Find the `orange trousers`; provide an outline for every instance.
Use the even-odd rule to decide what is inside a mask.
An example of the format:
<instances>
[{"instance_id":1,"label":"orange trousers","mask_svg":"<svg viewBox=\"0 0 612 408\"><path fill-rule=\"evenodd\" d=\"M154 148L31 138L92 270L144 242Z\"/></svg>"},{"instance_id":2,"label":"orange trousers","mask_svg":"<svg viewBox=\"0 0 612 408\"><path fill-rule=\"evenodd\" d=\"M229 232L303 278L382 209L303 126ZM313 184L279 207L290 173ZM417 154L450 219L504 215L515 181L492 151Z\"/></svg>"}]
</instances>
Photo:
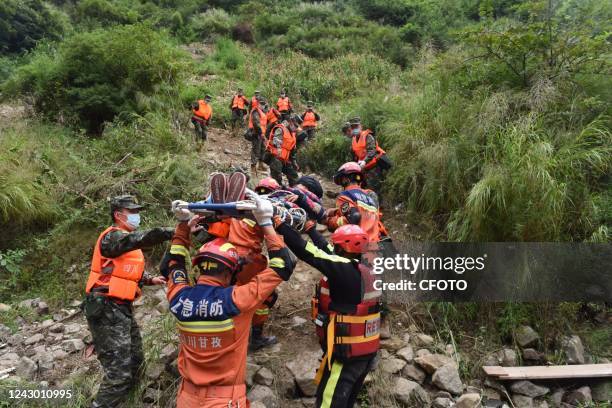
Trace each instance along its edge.
<instances>
[{"instance_id":1,"label":"orange trousers","mask_svg":"<svg viewBox=\"0 0 612 408\"><path fill-rule=\"evenodd\" d=\"M246 389L245 385L232 387L231 386L219 387L212 386L210 387L198 387L183 380L178 390L176 404L177 408L248 408L250 404L246 397Z\"/></svg>"}]
</instances>

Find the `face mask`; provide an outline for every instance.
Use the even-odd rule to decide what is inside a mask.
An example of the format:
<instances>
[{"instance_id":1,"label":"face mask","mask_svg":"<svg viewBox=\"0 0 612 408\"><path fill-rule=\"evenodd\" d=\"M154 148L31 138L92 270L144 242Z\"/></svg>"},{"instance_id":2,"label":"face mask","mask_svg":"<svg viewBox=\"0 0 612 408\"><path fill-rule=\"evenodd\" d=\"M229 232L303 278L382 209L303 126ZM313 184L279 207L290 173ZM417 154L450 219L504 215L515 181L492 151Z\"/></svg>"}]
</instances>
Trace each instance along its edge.
<instances>
[{"instance_id":1,"label":"face mask","mask_svg":"<svg viewBox=\"0 0 612 408\"><path fill-rule=\"evenodd\" d=\"M137 214L128 214L126 218L126 224L131 227L131 228L136 229L139 227L141 219L140 214L135 213Z\"/></svg>"},{"instance_id":2,"label":"face mask","mask_svg":"<svg viewBox=\"0 0 612 408\"><path fill-rule=\"evenodd\" d=\"M359 135L360 133L360 132L359 128L355 128L351 130L351 133L354 135Z\"/></svg>"}]
</instances>

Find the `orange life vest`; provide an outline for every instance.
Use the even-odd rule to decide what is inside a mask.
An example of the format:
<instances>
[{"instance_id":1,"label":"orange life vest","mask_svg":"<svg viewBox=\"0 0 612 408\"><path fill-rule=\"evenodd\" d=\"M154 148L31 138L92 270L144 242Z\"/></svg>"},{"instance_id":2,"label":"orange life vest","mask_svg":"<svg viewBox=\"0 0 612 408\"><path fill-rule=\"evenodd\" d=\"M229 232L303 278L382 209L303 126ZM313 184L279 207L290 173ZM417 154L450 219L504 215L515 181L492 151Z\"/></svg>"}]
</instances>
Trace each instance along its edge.
<instances>
[{"instance_id":1,"label":"orange life vest","mask_svg":"<svg viewBox=\"0 0 612 408\"><path fill-rule=\"evenodd\" d=\"M278 124L271 129L267 145L267 149L277 158L282 161L288 163L291 152L296 146L296 138L295 133L290 131L287 127L282 124ZM282 143L280 149L273 145L274 133L277 128L281 128L283 134L283 138Z\"/></svg>"},{"instance_id":2,"label":"orange life vest","mask_svg":"<svg viewBox=\"0 0 612 408\"><path fill-rule=\"evenodd\" d=\"M343 361L356 357L373 354L378 351L380 344L380 303L381 291L374 288L374 282L376 278L371 268L360 263L357 266L361 275L362 287L361 302L355 307L355 311L351 314L334 311L331 306L333 300L330 296L329 284L326 278L321 279L312 302L313 307L312 314L316 327L316 332L321 345L326 351L326 359L330 361L332 355Z\"/></svg>"},{"instance_id":3,"label":"orange life vest","mask_svg":"<svg viewBox=\"0 0 612 408\"><path fill-rule=\"evenodd\" d=\"M337 201L338 205L349 205L352 207L356 207L360 215L360 220L359 225L368 236L370 242L374 243L380 241L380 213L375 201L370 196L367 192L358 187L355 188L349 188L339 193L339 198L343 196L343 199Z\"/></svg>"},{"instance_id":4,"label":"orange life vest","mask_svg":"<svg viewBox=\"0 0 612 408\"><path fill-rule=\"evenodd\" d=\"M275 109L271 108L266 114L267 124L273 124L278 122L279 118Z\"/></svg>"},{"instance_id":5,"label":"orange life vest","mask_svg":"<svg viewBox=\"0 0 612 408\"><path fill-rule=\"evenodd\" d=\"M289 97L280 97L277 102L277 107L279 111L284 112L289 111L291 107L291 103L290 102Z\"/></svg>"},{"instance_id":6,"label":"orange life vest","mask_svg":"<svg viewBox=\"0 0 612 408\"><path fill-rule=\"evenodd\" d=\"M264 135L265 133L267 122L266 114L257 106L251 110L249 117L248 127L249 129L253 129L254 127L252 119L253 111L257 110L259 117L260 126L261 130L261 134Z\"/></svg>"},{"instance_id":7,"label":"orange life vest","mask_svg":"<svg viewBox=\"0 0 612 408\"><path fill-rule=\"evenodd\" d=\"M361 132L359 137L354 136L352 139L352 150L354 154L358 161L366 159L367 153L367 149L366 142L367 136L373 132L369 129ZM365 170L368 170L374 168L378 160L381 156L385 154L385 151L379 146L376 140L376 149L377 153L375 157L365 165Z\"/></svg>"},{"instance_id":8,"label":"orange life vest","mask_svg":"<svg viewBox=\"0 0 612 408\"><path fill-rule=\"evenodd\" d=\"M123 300L132 301L140 296L141 292L138 284L143 275L145 267L145 261L143 252L140 249L127 252L116 258L106 258L101 255L100 248L100 244L104 236L111 231L122 230L114 225L104 230L99 236L94 249L89 277L86 286L86 293L90 293L94 287L107 287L108 291L107 296Z\"/></svg>"},{"instance_id":9,"label":"orange life vest","mask_svg":"<svg viewBox=\"0 0 612 408\"><path fill-rule=\"evenodd\" d=\"M232 100L232 109L236 108L238 109L243 110L245 109L245 105L246 99L244 96L236 95L235 95Z\"/></svg>"},{"instance_id":10,"label":"orange life vest","mask_svg":"<svg viewBox=\"0 0 612 408\"><path fill-rule=\"evenodd\" d=\"M199 106L197 110L196 109L192 109L194 115L200 118L208 121L211 118L212 114L212 109L210 105L203 100L199 100L198 103Z\"/></svg>"},{"instance_id":11,"label":"orange life vest","mask_svg":"<svg viewBox=\"0 0 612 408\"><path fill-rule=\"evenodd\" d=\"M303 116L302 127L316 127L317 125L316 117L313 111L306 111L306 112Z\"/></svg>"},{"instance_id":12,"label":"orange life vest","mask_svg":"<svg viewBox=\"0 0 612 408\"><path fill-rule=\"evenodd\" d=\"M255 96L254 95L251 99L251 108L254 108L259 106L259 102Z\"/></svg>"}]
</instances>

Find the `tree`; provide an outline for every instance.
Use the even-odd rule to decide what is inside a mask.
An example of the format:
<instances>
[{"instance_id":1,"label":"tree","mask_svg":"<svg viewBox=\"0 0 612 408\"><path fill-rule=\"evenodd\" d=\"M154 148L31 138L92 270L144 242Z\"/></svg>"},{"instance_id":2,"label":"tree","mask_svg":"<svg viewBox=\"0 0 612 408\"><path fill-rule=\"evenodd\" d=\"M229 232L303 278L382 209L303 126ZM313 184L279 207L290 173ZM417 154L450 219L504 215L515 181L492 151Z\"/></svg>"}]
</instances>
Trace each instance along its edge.
<instances>
[{"instance_id":1,"label":"tree","mask_svg":"<svg viewBox=\"0 0 612 408\"><path fill-rule=\"evenodd\" d=\"M58 13L52 10L40 0L2 0L0 3L0 52L6 52L13 53L31 49L35 46L38 41L44 38L54 40L60 38L64 32L64 28L62 20Z\"/></svg>"}]
</instances>

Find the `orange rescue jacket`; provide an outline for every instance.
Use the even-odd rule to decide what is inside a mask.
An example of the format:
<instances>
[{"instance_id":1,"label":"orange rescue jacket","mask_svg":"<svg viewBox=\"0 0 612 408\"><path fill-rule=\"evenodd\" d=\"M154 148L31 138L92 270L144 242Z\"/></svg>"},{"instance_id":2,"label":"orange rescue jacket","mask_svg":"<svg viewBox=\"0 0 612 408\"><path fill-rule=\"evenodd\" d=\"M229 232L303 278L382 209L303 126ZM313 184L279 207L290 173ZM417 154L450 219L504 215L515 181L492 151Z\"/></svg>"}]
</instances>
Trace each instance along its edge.
<instances>
[{"instance_id":1,"label":"orange rescue jacket","mask_svg":"<svg viewBox=\"0 0 612 408\"><path fill-rule=\"evenodd\" d=\"M196 109L192 109L194 115L198 117L207 121L211 119L212 113L212 107L207 103L203 100L199 100L198 103L199 106L197 110Z\"/></svg>"},{"instance_id":2,"label":"orange rescue jacket","mask_svg":"<svg viewBox=\"0 0 612 408\"><path fill-rule=\"evenodd\" d=\"M244 110L247 101L245 97L240 95L235 95L232 100L232 109L237 109Z\"/></svg>"},{"instance_id":3,"label":"orange rescue jacket","mask_svg":"<svg viewBox=\"0 0 612 408\"><path fill-rule=\"evenodd\" d=\"M270 152L277 158L283 162L287 163L289 160L291 152L295 148L296 144L296 138L295 133L290 131L287 127L282 124L278 124L272 129L270 133L267 147ZM277 128L281 128L283 132L283 139L280 148L278 148L273 145L274 133Z\"/></svg>"},{"instance_id":4,"label":"orange rescue jacket","mask_svg":"<svg viewBox=\"0 0 612 408\"><path fill-rule=\"evenodd\" d=\"M101 255L100 248L100 244L104 236L111 231L118 230L122 230L114 225L104 230L99 236L95 246L92 259L90 272L86 286L86 293L90 293L93 288L102 287L107 287L108 291L107 296L123 300L132 301L139 297L141 293L138 284L143 275L145 267L144 253L140 249L127 252L116 258L106 258Z\"/></svg>"},{"instance_id":5,"label":"orange rescue jacket","mask_svg":"<svg viewBox=\"0 0 612 408\"><path fill-rule=\"evenodd\" d=\"M359 136L354 136L352 139L352 149L354 156L358 159L356 161L365 160L367 153L367 149L366 142L367 136L373 132L369 129L361 132ZM369 170L375 166L378 160L385 152L378 144L376 140L376 149L377 153L375 157L370 161L366 163L365 170Z\"/></svg>"},{"instance_id":6,"label":"orange rescue jacket","mask_svg":"<svg viewBox=\"0 0 612 408\"><path fill-rule=\"evenodd\" d=\"M292 106L289 97L279 97L278 101L277 102L277 107L279 111L284 112L290 111Z\"/></svg>"},{"instance_id":7,"label":"orange rescue jacket","mask_svg":"<svg viewBox=\"0 0 612 408\"><path fill-rule=\"evenodd\" d=\"M310 111L306 111L304 115L303 116L303 120L301 126L304 127L316 127L317 125L316 117L314 112Z\"/></svg>"},{"instance_id":8,"label":"orange rescue jacket","mask_svg":"<svg viewBox=\"0 0 612 408\"><path fill-rule=\"evenodd\" d=\"M257 106L256 107L252 109L249 116L248 127L250 129L254 129L254 127L252 117L253 113L256 109L259 115L259 126L261 130L261 136L265 135L266 128L267 122L266 114Z\"/></svg>"}]
</instances>

